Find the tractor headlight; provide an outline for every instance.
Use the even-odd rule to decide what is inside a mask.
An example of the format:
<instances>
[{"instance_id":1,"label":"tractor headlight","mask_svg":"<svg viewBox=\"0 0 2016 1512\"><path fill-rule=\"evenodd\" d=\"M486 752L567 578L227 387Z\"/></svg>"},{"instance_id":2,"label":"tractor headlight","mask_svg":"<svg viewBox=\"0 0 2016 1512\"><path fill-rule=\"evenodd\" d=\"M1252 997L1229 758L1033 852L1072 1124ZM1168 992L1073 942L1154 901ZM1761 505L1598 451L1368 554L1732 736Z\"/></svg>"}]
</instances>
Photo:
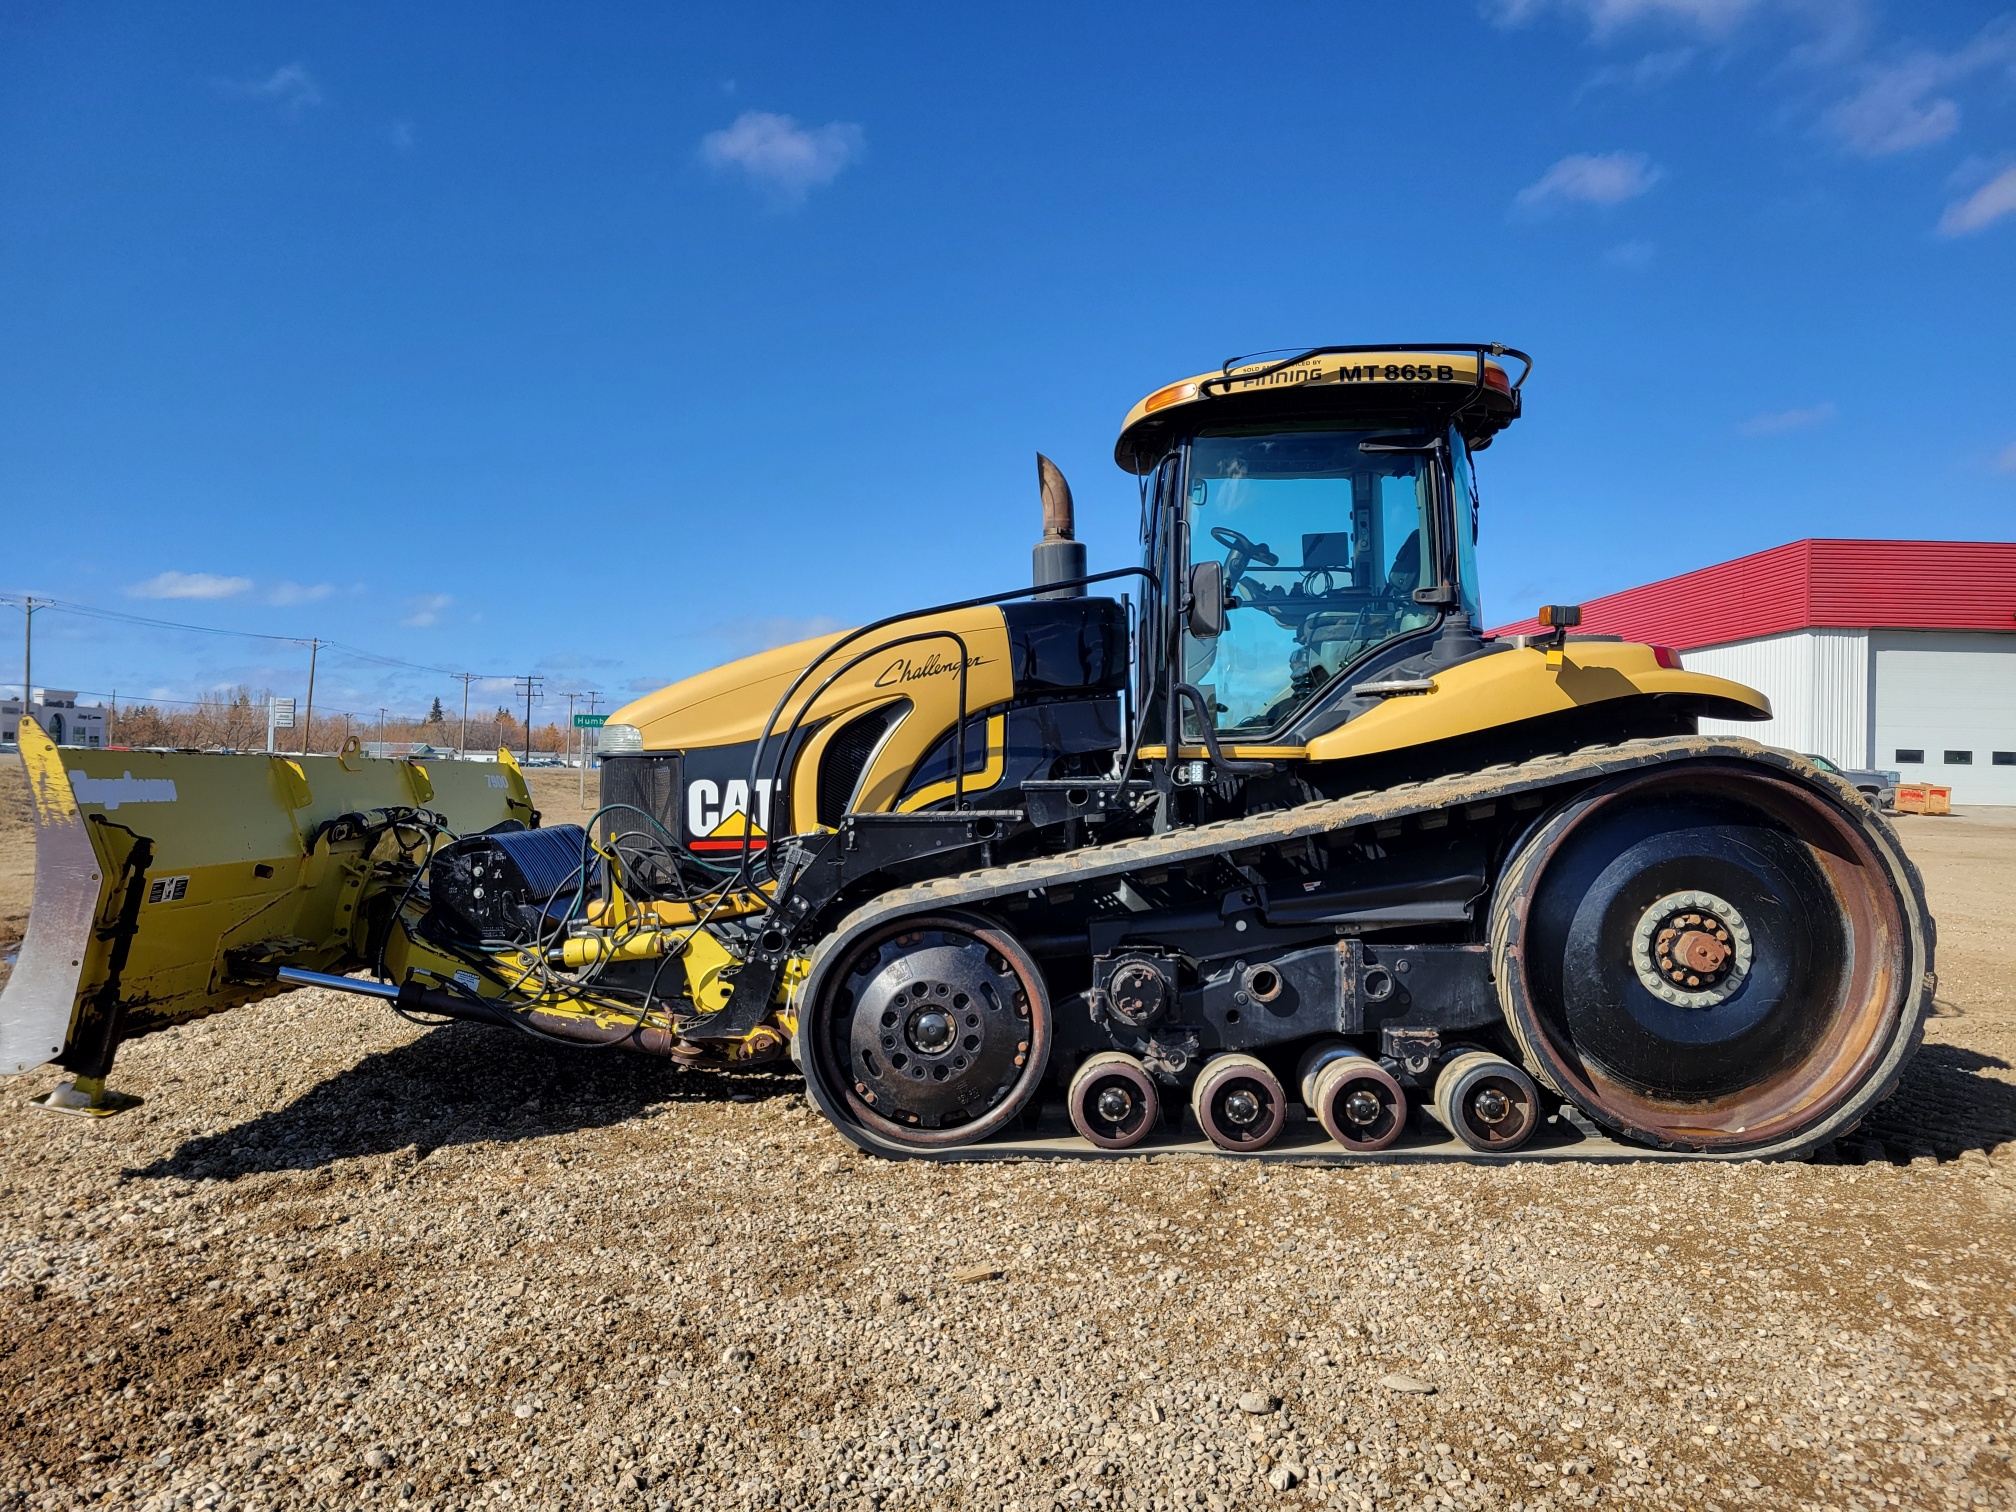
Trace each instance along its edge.
<instances>
[{"instance_id":1,"label":"tractor headlight","mask_svg":"<svg viewBox=\"0 0 2016 1512\"><path fill-rule=\"evenodd\" d=\"M640 753L645 748L641 732L636 726L621 724L607 724L600 728L597 744L597 755L606 756Z\"/></svg>"}]
</instances>

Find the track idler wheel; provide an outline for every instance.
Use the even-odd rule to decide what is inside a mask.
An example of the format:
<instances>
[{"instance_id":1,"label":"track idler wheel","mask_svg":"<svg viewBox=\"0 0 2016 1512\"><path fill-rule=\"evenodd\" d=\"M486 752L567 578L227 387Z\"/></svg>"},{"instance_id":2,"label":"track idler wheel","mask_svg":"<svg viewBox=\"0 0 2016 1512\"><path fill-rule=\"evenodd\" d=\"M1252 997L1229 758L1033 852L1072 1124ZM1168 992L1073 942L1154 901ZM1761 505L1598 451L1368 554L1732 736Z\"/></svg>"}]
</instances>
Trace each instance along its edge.
<instances>
[{"instance_id":1,"label":"track idler wheel","mask_svg":"<svg viewBox=\"0 0 2016 1512\"><path fill-rule=\"evenodd\" d=\"M1516 1150L1529 1139L1542 1120L1537 1086L1523 1070L1498 1056L1480 1051L1467 1051L1448 1058L1437 1075L1433 1105L1434 1118L1470 1148L1482 1153Z\"/></svg>"},{"instance_id":2,"label":"track idler wheel","mask_svg":"<svg viewBox=\"0 0 2016 1512\"><path fill-rule=\"evenodd\" d=\"M1404 1090L1385 1069L1369 1057L1338 1040L1314 1045L1303 1057L1298 1078L1303 1101L1335 1141L1346 1150L1364 1153L1388 1148L1405 1128L1408 1106Z\"/></svg>"},{"instance_id":3,"label":"track idler wheel","mask_svg":"<svg viewBox=\"0 0 2016 1512\"><path fill-rule=\"evenodd\" d=\"M1151 1134L1159 1122L1161 1105L1154 1079L1136 1058L1119 1052L1103 1052L1089 1057L1073 1077L1066 1095L1070 1120L1080 1135L1099 1148L1118 1151L1134 1147Z\"/></svg>"},{"instance_id":4,"label":"track idler wheel","mask_svg":"<svg viewBox=\"0 0 2016 1512\"><path fill-rule=\"evenodd\" d=\"M1271 1070L1258 1058L1242 1054L1225 1054L1212 1059L1201 1072L1192 1090L1192 1110L1202 1131L1218 1148L1237 1153L1261 1150L1274 1141L1284 1125L1287 1099L1280 1083Z\"/></svg>"},{"instance_id":5,"label":"track idler wheel","mask_svg":"<svg viewBox=\"0 0 2016 1512\"><path fill-rule=\"evenodd\" d=\"M1614 779L1572 800L1527 836L1497 885L1491 928L1494 972L1505 1014L1531 1070L1600 1123L1630 1140L1709 1152L1798 1154L1854 1125L1890 1088L1920 1036L1930 999L1931 927L1916 878L1887 825L1873 812L1762 763L1704 760Z\"/></svg>"},{"instance_id":6,"label":"track idler wheel","mask_svg":"<svg viewBox=\"0 0 2016 1512\"><path fill-rule=\"evenodd\" d=\"M984 919L948 914L901 921L865 937L825 978L804 1033L826 1088L837 1092L847 1115L885 1147L938 1149L967 1144L999 1131L1024 1109L1041 1085L1052 1038L1050 1007L1037 964L1010 934Z\"/></svg>"}]
</instances>

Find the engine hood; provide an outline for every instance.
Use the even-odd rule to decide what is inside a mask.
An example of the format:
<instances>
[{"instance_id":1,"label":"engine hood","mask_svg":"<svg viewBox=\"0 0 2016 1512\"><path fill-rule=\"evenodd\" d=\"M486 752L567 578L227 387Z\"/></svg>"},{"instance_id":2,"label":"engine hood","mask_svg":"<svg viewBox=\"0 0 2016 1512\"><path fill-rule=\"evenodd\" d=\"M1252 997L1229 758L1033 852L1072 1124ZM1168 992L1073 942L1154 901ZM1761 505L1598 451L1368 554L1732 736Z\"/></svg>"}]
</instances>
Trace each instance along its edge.
<instances>
[{"instance_id":1,"label":"engine hood","mask_svg":"<svg viewBox=\"0 0 2016 1512\"><path fill-rule=\"evenodd\" d=\"M611 715L608 723L638 728L647 752L733 744L755 740L792 681L823 652L847 633L843 631L791 643L723 664L671 684L626 704Z\"/></svg>"}]
</instances>

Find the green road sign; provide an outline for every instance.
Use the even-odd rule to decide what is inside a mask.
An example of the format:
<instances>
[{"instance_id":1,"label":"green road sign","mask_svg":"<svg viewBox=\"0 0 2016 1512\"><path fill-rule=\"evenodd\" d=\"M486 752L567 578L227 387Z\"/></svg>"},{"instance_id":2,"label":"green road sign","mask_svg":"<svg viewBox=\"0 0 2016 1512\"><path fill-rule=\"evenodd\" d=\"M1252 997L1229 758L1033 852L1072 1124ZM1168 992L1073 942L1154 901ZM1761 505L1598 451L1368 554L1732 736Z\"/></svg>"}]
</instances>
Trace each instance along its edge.
<instances>
[{"instance_id":1,"label":"green road sign","mask_svg":"<svg viewBox=\"0 0 2016 1512\"><path fill-rule=\"evenodd\" d=\"M585 729L599 729L607 723L608 714L586 714L578 713L573 716L573 727Z\"/></svg>"}]
</instances>

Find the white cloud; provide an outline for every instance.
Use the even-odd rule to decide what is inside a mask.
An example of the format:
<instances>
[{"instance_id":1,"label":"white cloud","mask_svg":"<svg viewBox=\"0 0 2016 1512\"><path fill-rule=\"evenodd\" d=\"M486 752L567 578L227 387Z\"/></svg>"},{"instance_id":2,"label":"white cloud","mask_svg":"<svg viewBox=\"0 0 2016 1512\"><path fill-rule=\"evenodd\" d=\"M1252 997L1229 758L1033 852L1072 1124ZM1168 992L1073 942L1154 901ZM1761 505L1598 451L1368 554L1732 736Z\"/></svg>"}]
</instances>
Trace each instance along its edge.
<instances>
[{"instance_id":1,"label":"white cloud","mask_svg":"<svg viewBox=\"0 0 2016 1512\"><path fill-rule=\"evenodd\" d=\"M1656 254L1656 245L1650 241L1633 239L1616 245L1608 249L1604 255L1607 261L1620 267L1637 268L1648 266Z\"/></svg>"},{"instance_id":2,"label":"white cloud","mask_svg":"<svg viewBox=\"0 0 2016 1512\"><path fill-rule=\"evenodd\" d=\"M249 578L202 573L186 573L170 570L126 589L130 596L153 599L213 600L232 597L248 591L254 585Z\"/></svg>"},{"instance_id":3,"label":"white cloud","mask_svg":"<svg viewBox=\"0 0 2016 1512\"><path fill-rule=\"evenodd\" d=\"M1868 73L1861 91L1829 109L1825 118L1829 127L1851 150L1869 157L1885 156L1942 141L1959 128L1959 104L1947 97L1926 97L1945 80L1936 59L1923 55L1903 63Z\"/></svg>"},{"instance_id":4,"label":"white cloud","mask_svg":"<svg viewBox=\"0 0 2016 1512\"><path fill-rule=\"evenodd\" d=\"M1646 193L1664 174L1642 153L1619 152L1604 154L1573 154L1558 161L1537 181L1520 192L1515 200L1521 209L1537 211L1562 203L1616 204Z\"/></svg>"},{"instance_id":5,"label":"white cloud","mask_svg":"<svg viewBox=\"0 0 2016 1512\"><path fill-rule=\"evenodd\" d=\"M2016 166L2011 166L1964 198L1949 204L1939 222L1940 233L1951 238L1979 231L1998 220L2016 213Z\"/></svg>"},{"instance_id":6,"label":"white cloud","mask_svg":"<svg viewBox=\"0 0 2016 1512\"><path fill-rule=\"evenodd\" d=\"M267 589L267 602L276 606L290 606L316 602L329 597L334 591L332 584L324 583L306 585L284 580L273 584Z\"/></svg>"},{"instance_id":7,"label":"white cloud","mask_svg":"<svg viewBox=\"0 0 2016 1512\"><path fill-rule=\"evenodd\" d=\"M534 666L544 667L557 676L591 674L597 671L613 669L620 663L614 658L592 656L576 652L562 652L541 657Z\"/></svg>"},{"instance_id":8,"label":"white cloud","mask_svg":"<svg viewBox=\"0 0 2016 1512\"><path fill-rule=\"evenodd\" d=\"M1998 472L2016 474L2016 442L2001 450L1996 459L1995 466Z\"/></svg>"},{"instance_id":9,"label":"white cloud","mask_svg":"<svg viewBox=\"0 0 2016 1512\"><path fill-rule=\"evenodd\" d=\"M793 117L751 110L740 115L729 127L705 134L700 145L701 158L716 169L740 171L779 202L800 202L810 189L828 183L865 152L865 135L858 125L836 121L816 128L801 127Z\"/></svg>"},{"instance_id":10,"label":"white cloud","mask_svg":"<svg viewBox=\"0 0 2016 1512\"><path fill-rule=\"evenodd\" d=\"M321 90L307 70L297 62L280 67L264 78L247 81L217 80L216 87L225 93L274 104L287 115L297 117L323 102Z\"/></svg>"},{"instance_id":11,"label":"white cloud","mask_svg":"<svg viewBox=\"0 0 2016 1512\"><path fill-rule=\"evenodd\" d=\"M1758 7L1759 0L1491 0L1486 9L1501 26L1521 26L1548 12L1557 10L1585 17L1596 35L1604 36L1642 22L1668 22L1712 36L1726 35Z\"/></svg>"},{"instance_id":12,"label":"white cloud","mask_svg":"<svg viewBox=\"0 0 2016 1512\"><path fill-rule=\"evenodd\" d=\"M1737 426L1738 433L1748 436L1764 436L1779 435L1824 425L1831 422L1837 414L1836 406L1831 402L1824 402L1810 406L1779 412L1759 413Z\"/></svg>"},{"instance_id":13,"label":"white cloud","mask_svg":"<svg viewBox=\"0 0 2016 1512\"><path fill-rule=\"evenodd\" d=\"M1827 127L1851 150L1868 157L1886 156L1943 141L1960 127L1960 104L1940 92L1986 69L2002 67L2016 71L2016 21L2006 18L1990 23L1974 39L1953 52L1916 51L1887 64L1867 65L1858 71L1862 87L1826 112Z\"/></svg>"},{"instance_id":14,"label":"white cloud","mask_svg":"<svg viewBox=\"0 0 2016 1512\"><path fill-rule=\"evenodd\" d=\"M1821 129L1855 155L1878 158L1925 148L1953 137L1962 125L1962 85L1989 71L2004 71L2016 80L2016 16L2004 15L1988 22L1971 39L1950 50L1880 40L1881 10L1874 0L1483 0L1486 15L1510 28L1557 16L1586 23L1591 44L1616 47L1651 24L1722 49L1796 36L1775 76L1783 83L1803 74L1795 111L1815 114ZM1607 86L1652 88L1689 67L1697 47L1686 46L1600 67L1577 94ZM1935 7L1890 7L1914 20L1939 16Z\"/></svg>"},{"instance_id":15,"label":"white cloud","mask_svg":"<svg viewBox=\"0 0 2016 1512\"><path fill-rule=\"evenodd\" d=\"M454 601L452 596L444 594L420 595L409 600L409 614L400 622L410 628L424 628L437 624L441 615Z\"/></svg>"},{"instance_id":16,"label":"white cloud","mask_svg":"<svg viewBox=\"0 0 2016 1512\"><path fill-rule=\"evenodd\" d=\"M1596 70L1575 94L1577 100L1590 93L1608 87L1622 87L1644 92L1658 88L1676 78L1689 67L1697 55L1696 48L1684 47L1644 55L1632 64L1607 65Z\"/></svg>"},{"instance_id":17,"label":"white cloud","mask_svg":"<svg viewBox=\"0 0 2016 1512\"><path fill-rule=\"evenodd\" d=\"M706 631L706 638L724 643L737 655L748 655L844 629L842 621L825 616L796 616L781 615L735 619Z\"/></svg>"},{"instance_id":18,"label":"white cloud","mask_svg":"<svg viewBox=\"0 0 2016 1512\"><path fill-rule=\"evenodd\" d=\"M674 680L670 678L638 677L629 680L624 686L625 690L635 693L650 693L667 686Z\"/></svg>"}]
</instances>

